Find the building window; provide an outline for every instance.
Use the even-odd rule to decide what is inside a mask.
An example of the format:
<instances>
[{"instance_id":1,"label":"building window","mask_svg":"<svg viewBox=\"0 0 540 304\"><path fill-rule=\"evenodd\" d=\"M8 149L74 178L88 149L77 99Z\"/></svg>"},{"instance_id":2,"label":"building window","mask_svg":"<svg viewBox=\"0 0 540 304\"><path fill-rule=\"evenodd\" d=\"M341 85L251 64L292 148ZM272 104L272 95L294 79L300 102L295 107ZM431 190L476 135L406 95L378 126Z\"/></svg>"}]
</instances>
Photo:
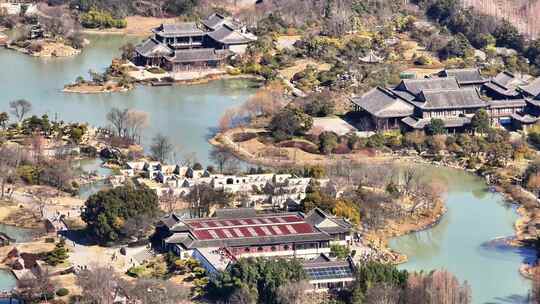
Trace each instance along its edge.
<instances>
[{"instance_id":1,"label":"building window","mask_svg":"<svg viewBox=\"0 0 540 304\"><path fill-rule=\"evenodd\" d=\"M277 248L274 246L272 246L271 249L271 251L276 251Z\"/></svg>"},{"instance_id":2,"label":"building window","mask_svg":"<svg viewBox=\"0 0 540 304\"><path fill-rule=\"evenodd\" d=\"M245 253L246 252L250 252L250 248L249 247L245 247L247 248L244 248Z\"/></svg>"},{"instance_id":3,"label":"building window","mask_svg":"<svg viewBox=\"0 0 540 304\"><path fill-rule=\"evenodd\" d=\"M287 245L285 245L283 246L284 250L289 250L289 246Z\"/></svg>"},{"instance_id":4,"label":"building window","mask_svg":"<svg viewBox=\"0 0 540 304\"><path fill-rule=\"evenodd\" d=\"M261 252L259 251L263 251L263 248L262 247L258 247L257 250L257 251Z\"/></svg>"}]
</instances>

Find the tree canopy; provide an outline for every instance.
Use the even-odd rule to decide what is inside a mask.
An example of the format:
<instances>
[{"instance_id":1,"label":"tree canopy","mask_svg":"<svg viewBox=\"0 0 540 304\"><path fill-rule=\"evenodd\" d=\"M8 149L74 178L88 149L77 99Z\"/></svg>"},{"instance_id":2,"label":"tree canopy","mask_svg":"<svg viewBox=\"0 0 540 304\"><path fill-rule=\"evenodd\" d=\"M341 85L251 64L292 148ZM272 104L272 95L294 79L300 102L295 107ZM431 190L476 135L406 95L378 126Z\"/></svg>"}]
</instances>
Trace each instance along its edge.
<instances>
[{"instance_id":1,"label":"tree canopy","mask_svg":"<svg viewBox=\"0 0 540 304\"><path fill-rule=\"evenodd\" d=\"M157 194L152 190L146 187L138 188L127 186L123 186L112 189L101 191L89 197L85 204L85 207L81 215L82 219L87 225L88 231L101 243L113 243L132 236L125 232L134 230L130 229L125 229L131 218L139 217L140 221L151 221L158 215L159 209Z\"/></svg>"},{"instance_id":2,"label":"tree canopy","mask_svg":"<svg viewBox=\"0 0 540 304\"><path fill-rule=\"evenodd\" d=\"M223 300L229 299L240 292L246 292L246 297L257 298L259 303L278 303L278 288L287 284L299 282L305 279L306 275L300 262L295 259L291 260L281 259L269 259L259 258L241 259L226 271L210 282L207 287L207 294L210 298Z\"/></svg>"}]
</instances>

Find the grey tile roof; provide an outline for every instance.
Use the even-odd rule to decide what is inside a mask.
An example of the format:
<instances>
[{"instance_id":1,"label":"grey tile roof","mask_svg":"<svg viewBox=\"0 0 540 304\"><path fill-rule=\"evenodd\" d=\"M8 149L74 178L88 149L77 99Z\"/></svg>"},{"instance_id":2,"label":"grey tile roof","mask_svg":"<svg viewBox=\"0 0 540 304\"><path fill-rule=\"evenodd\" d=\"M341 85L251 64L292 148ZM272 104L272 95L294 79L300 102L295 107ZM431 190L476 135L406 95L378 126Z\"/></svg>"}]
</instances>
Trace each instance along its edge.
<instances>
[{"instance_id":1,"label":"grey tile roof","mask_svg":"<svg viewBox=\"0 0 540 304\"><path fill-rule=\"evenodd\" d=\"M441 75L445 77L455 77L457 81L460 85L475 84L481 84L489 81L481 75L479 70L475 68L471 68L469 69L448 69L441 72Z\"/></svg>"},{"instance_id":2,"label":"grey tile roof","mask_svg":"<svg viewBox=\"0 0 540 304\"><path fill-rule=\"evenodd\" d=\"M314 226L321 231L329 234L344 233L350 232L353 228L353 225L342 218L327 214L319 208L315 208L308 213L305 217L306 222L307 222ZM333 222L335 226L324 226L318 227L322 222L327 219Z\"/></svg>"},{"instance_id":3,"label":"grey tile roof","mask_svg":"<svg viewBox=\"0 0 540 304\"><path fill-rule=\"evenodd\" d=\"M491 80L503 87L509 89L513 82L520 81L519 79L515 77L515 75L509 72L505 71L503 71L497 75ZM520 84L527 84L524 82Z\"/></svg>"},{"instance_id":4,"label":"grey tile roof","mask_svg":"<svg viewBox=\"0 0 540 304\"><path fill-rule=\"evenodd\" d=\"M450 128L461 127L471 123L471 119L467 117L461 117L455 116L453 117L445 117L439 118L443 121L446 128ZM428 125L431 121L431 119L420 119L413 117L407 117L401 120L401 121L407 125L415 129L424 129L426 125Z\"/></svg>"},{"instance_id":5,"label":"grey tile roof","mask_svg":"<svg viewBox=\"0 0 540 304\"><path fill-rule=\"evenodd\" d=\"M175 51L173 56L166 57L166 60L176 63L188 63L208 61L217 61L225 59L229 53L227 50L216 50L212 48L206 48L202 49L197 49L175 50Z\"/></svg>"},{"instance_id":6,"label":"grey tile roof","mask_svg":"<svg viewBox=\"0 0 540 304\"><path fill-rule=\"evenodd\" d=\"M206 32L202 30L198 27L196 23L192 22L182 22L184 23L168 24L163 24L153 30L153 32L162 36L167 37L195 36L203 36Z\"/></svg>"},{"instance_id":7,"label":"grey tile roof","mask_svg":"<svg viewBox=\"0 0 540 304\"><path fill-rule=\"evenodd\" d=\"M500 108L519 107L525 107L527 103L526 104L526 100L522 99L510 99L506 100L495 100L489 101L487 102L490 108Z\"/></svg>"},{"instance_id":8,"label":"grey tile roof","mask_svg":"<svg viewBox=\"0 0 540 304\"><path fill-rule=\"evenodd\" d=\"M512 118L522 123L529 124L535 123L539 121L540 119L540 118L527 114L521 114L515 113L511 115Z\"/></svg>"},{"instance_id":9,"label":"grey tile roof","mask_svg":"<svg viewBox=\"0 0 540 304\"><path fill-rule=\"evenodd\" d=\"M206 19L202 20L202 24L206 26L208 28L212 30L216 30L217 29L225 24L234 29L237 30L241 28L241 25L230 18L229 18L217 13L214 13L207 17Z\"/></svg>"},{"instance_id":10,"label":"grey tile roof","mask_svg":"<svg viewBox=\"0 0 540 304\"><path fill-rule=\"evenodd\" d=\"M173 227L179 222L180 222L180 218L174 214L171 214L161 218L160 222L165 226L169 228L169 229Z\"/></svg>"},{"instance_id":11,"label":"grey tile roof","mask_svg":"<svg viewBox=\"0 0 540 304\"><path fill-rule=\"evenodd\" d=\"M320 232L315 233L283 235L266 236L221 239L199 240L188 241L190 243L182 243L186 248L209 247L229 247L252 246L273 245L300 242L323 241L329 241L333 239L330 235Z\"/></svg>"},{"instance_id":12,"label":"grey tile roof","mask_svg":"<svg viewBox=\"0 0 540 304\"><path fill-rule=\"evenodd\" d=\"M526 81L521 78L515 76L514 74L505 71L500 73L493 78L492 78L490 82L485 84L484 87L486 90L495 92L501 95L512 97L516 97L520 95L520 94L517 90L520 86L524 86L528 84Z\"/></svg>"},{"instance_id":13,"label":"grey tile roof","mask_svg":"<svg viewBox=\"0 0 540 304\"><path fill-rule=\"evenodd\" d=\"M252 39L235 30L231 27L227 25L223 25L214 31L208 33L209 37L218 42L225 44L243 44L248 43L253 41Z\"/></svg>"},{"instance_id":14,"label":"grey tile roof","mask_svg":"<svg viewBox=\"0 0 540 304\"><path fill-rule=\"evenodd\" d=\"M378 87L369 91L365 94L361 96L352 98L351 101L374 116L382 118L387 117L402 117L412 115L414 108L413 106L398 98L390 91L384 88Z\"/></svg>"},{"instance_id":15,"label":"grey tile roof","mask_svg":"<svg viewBox=\"0 0 540 304\"><path fill-rule=\"evenodd\" d=\"M492 91L500 95L506 96L509 97L516 97L520 95L518 91L514 88L509 89L492 80L492 81L487 83L482 87L488 91Z\"/></svg>"},{"instance_id":16,"label":"grey tile roof","mask_svg":"<svg viewBox=\"0 0 540 304\"><path fill-rule=\"evenodd\" d=\"M524 86L520 86L520 89L527 93L529 95L533 97L539 97L540 93L540 77L535 79L527 85Z\"/></svg>"},{"instance_id":17,"label":"grey tile roof","mask_svg":"<svg viewBox=\"0 0 540 304\"><path fill-rule=\"evenodd\" d=\"M486 107L487 105L486 101L482 100L479 95L477 90L473 89L440 89L438 90L423 90L415 101L418 106L423 109L444 109L467 108L471 108Z\"/></svg>"},{"instance_id":18,"label":"grey tile roof","mask_svg":"<svg viewBox=\"0 0 540 304\"><path fill-rule=\"evenodd\" d=\"M172 50L165 44L160 43L154 39L152 38L146 40L140 44L136 46L135 51L142 56L147 57L160 57L171 54Z\"/></svg>"},{"instance_id":19,"label":"grey tile roof","mask_svg":"<svg viewBox=\"0 0 540 304\"><path fill-rule=\"evenodd\" d=\"M527 103L537 107L540 107L540 100L536 99L526 99L526 101Z\"/></svg>"},{"instance_id":20,"label":"grey tile roof","mask_svg":"<svg viewBox=\"0 0 540 304\"><path fill-rule=\"evenodd\" d=\"M440 78L418 79L406 79L401 82L394 90L401 91L406 91L414 95L418 95L421 91L428 90L453 89L460 89L456 78L452 77L447 77L445 78Z\"/></svg>"}]
</instances>

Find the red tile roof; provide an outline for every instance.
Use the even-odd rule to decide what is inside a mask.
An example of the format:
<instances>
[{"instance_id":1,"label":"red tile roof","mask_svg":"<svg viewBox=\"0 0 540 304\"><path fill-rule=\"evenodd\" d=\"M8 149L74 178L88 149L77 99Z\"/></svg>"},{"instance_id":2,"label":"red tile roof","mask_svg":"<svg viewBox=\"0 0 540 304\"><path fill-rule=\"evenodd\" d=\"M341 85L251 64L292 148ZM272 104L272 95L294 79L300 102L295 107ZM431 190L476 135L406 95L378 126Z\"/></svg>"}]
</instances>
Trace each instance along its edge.
<instances>
[{"instance_id":1,"label":"red tile roof","mask_svg":"<svg viewBox=\"0 0 540 304\"><path fill-rule=\"evenodd\" d=\"M252 218L230 219L225 220L221 219L208 219L188 220L186 223L196 238L200 240L224 239L239 238L277 236L318 233L311 224L307 223L303 218L298 215L287 215L273 216L261 216Z\"/></svg>"}]
</instances>

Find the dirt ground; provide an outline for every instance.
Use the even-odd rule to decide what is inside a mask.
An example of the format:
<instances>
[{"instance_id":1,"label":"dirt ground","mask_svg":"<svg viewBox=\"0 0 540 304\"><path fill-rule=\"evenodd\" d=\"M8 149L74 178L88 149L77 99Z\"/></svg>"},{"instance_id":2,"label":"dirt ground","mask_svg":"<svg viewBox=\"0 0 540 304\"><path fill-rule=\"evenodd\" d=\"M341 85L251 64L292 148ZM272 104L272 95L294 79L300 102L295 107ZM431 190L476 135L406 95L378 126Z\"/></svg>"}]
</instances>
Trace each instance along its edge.
<instances>
[{"instance_id":1,"label":"dirt ground","mask_svg":"<svg viewBox=\"0 0 540 304\"><path fill-rule=\"evenodd\" d=\"M263 129L232 129L220 134L210 140L211 144L228 148L238 157L250 162L262 165L270 165L276 167L284 167L293 165L300 166L326 165L341 161L360 163L371 162L391 162L395 160L387 155L379 155L370 151L356 151L352 153L337 155L339 154L325 155L308 153L298 148L280 147L263 144L256 138L243 142L237 143L233 142L232 138L235 133L246 132L263 132Z\"/></svg>"},{"instance_id":2,"label":"dirt ground","mask_svg":"<svg viewBox=\"0 0 540 304\"><path fill-rule=\"evenodd\" d=\"M88 29L84 30L85 33L94 34L124 34L136 36L146 37L151 35L151 29L155 28L162 24L171 24L177 22L176 18L159 18L153 17L131 16L126 17L127 23L127 27L123 29L103 29L105 30L97 29Z\"/></svg>"},{"instance_id":3,"label":"dirt ground","mask_svg":"<svg viewBox=\"0 0 540 304\"><path fill-rule=\"evenodd\" d=\"M134 16L130 16L126 18L127 20L127 26L124 32L129 35L146 36L150 35L150 30L162 24L171 24L176 22L176 18L160 18L150 17Z\"/></svg>"},{"instance_id":4,"label":"dirt ground","mask_svg":"<svg viewBox=\"0 0 540 304\"><path fill-rule=\"evenodd\" d=\"M301 36L299 35L292 35L290 36L279 36L277 39L276 46L278 50L288 49L293 47L294 43L301 39Z\"/></svg>"},{"instance_id":5,"label":"dirt ground","mask_svg":"<svg viewBox=\"0 0 540 304\"><path fill-rule=\"evenodd\" d=\"M314 60L310 59L302 59L297 61L296 61L294 66L280 70L279 73L286 79L290 80L297 73L304 70L308 65L312 65L316 66L317 70L322 71L327 71L331 68L330 64L324 63L320 63Z\"/></svg>"},{"instance_id":6,"label":"dirt ground","mask_svg":"<svg viewBox=\"0 0 540 304\"><path fill-rule=\"evenodd\" d=\"M44 42L42 45L43 49L39 52L33 54L33 56L42 57L67 57L74 56L80 53L81 51L73 48L73 47L66 45L62 43L54 42Z\"/></svg>"},{"instance_id":7,"label":"dirt ground","mask_svg":"<svg viewBox=\"0 0 540 304\"><path fill-rule=\"evenodd\" d=\"M127 91L127 89L123 87L118 86L115 84L99 85L81 84L77 84L79 85L75 85L67 87L63 90L63 91L67 93L73 93L92 94L99 93L120 92Z\"/></svg>"}]
</instances>

